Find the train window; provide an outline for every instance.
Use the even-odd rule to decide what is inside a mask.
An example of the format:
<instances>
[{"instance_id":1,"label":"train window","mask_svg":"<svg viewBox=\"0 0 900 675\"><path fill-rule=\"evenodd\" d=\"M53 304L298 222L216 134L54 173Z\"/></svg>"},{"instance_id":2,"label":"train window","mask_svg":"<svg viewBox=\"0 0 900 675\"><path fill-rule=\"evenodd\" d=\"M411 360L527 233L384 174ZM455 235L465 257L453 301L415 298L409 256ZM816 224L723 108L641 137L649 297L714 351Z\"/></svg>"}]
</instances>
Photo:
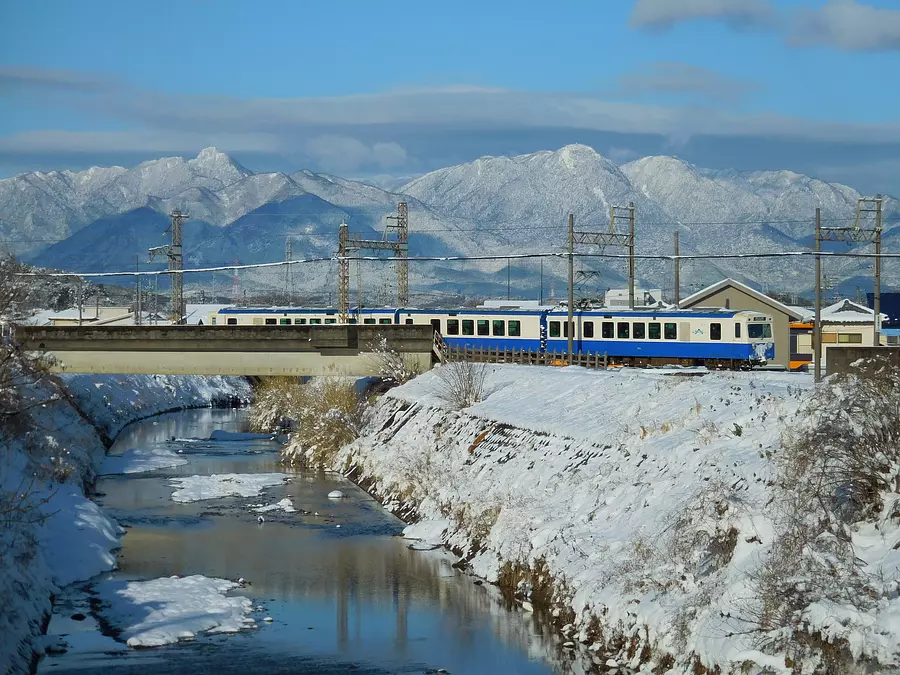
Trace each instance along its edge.
<instances>
[{"instance_id":1,"label":"train window","mask_svg":"<svg viewBox=\"0 0 900 675\"><path fill-rule=\"evenodd\" d=\"M630 325L628 322L619 322L617 328L617 335L618 339L629 339Z\"/></svg>"},{"instance_id":2,"label":"train window","mask_svg":"<svg viewBox=\"0 0 900 675\"><path fill-rule=\"evenodd\" d=\"M509 320L508 325L508 335L512 337L517 337L521 336L521 324L519 320Z\"/></svg>"},{"instance_id":3,"label":"train window","mask_svg":"<svg viewBox=\"0 0 900 675\"><path fill-rule=\"evenodd\" d=\"M612 339L614 336L614 322L602 322L601 331L602 338L607 339Z\"/></svg>"},{"instance_id":4,"label":"train window","mask_svg":"<svg viewBox=\"0 0 900 675\"><path fill-rule=\"evenodd\" d=\"M459 335L459 320L455 319L447 319L447 335Z\"/></svg>"},{"instance_id":5,"label":"train window","mask_svg":"<svg viewBox=\"0 0 900 675\"><path fill-rule=\"evenodd\" d=\"M277 321L275 318L266 318L265 321L265 325L276 325Z\"/></svg>"},{"instance_id":6,"label":"train window","mask_svg":"<svg viewBox=\"0 0 900 675\"><path fill-rule=\"evenodd\" d=\"M376 319L374 318L364 318L363 323L369 325L374 324L376 323Z\"/></svg>"},{"instance_id":7,"label":"train window","mask_svg":"<svg viewBox=\"0 0 900 675\"><path fill-rule=\"evenodd\" d=\"M632 331L632 335L634 339L645 339L645 323L641 322L637 322L633 324Z\"/></svg>"},{"instance_id":8,"label":"train window","mask_svg":"<svg viewBox=\"0 0 900 675\"><path fill-rule=\"evenodd\" d=\"M569 324L567 321L563 323L563 337L568 338L569 334L569 329L568 331Z\"/></svg>"},{"instance_id":9,"label":"train window","mask_svg":"<svg viewBox=\"0 0 900 675\"><path fill-rule=\"evenodd\" d=\"M677 339L677 327L676 323L664 323L664 338L668 340L673 340Z\"/></svg>"},{"instance_id":10,"label":"train window","mask_svg":"<svg viewBox=\"0 0 900 675\"><path fill-rule=\"evenodd\" d=\"M322 320L317 318L311 318L309 321L310 324L313 324L318 325L322 323Z\"/></svg>"},{"instance_id":11,"label":"train window","mask_svg":"<svg viewBox=\"0 0 900 675\"><path fill-rule=\"evenodd\" d=\"M489 335L490 324L488 320L477 320L477 334L480 336L485 336Z\"/></svg>"},{"instance_id":12,"label":"train window","mask_svg":"<svg viewBox=\"0 0 900 675\"><path fill-rule=\"evenodd\" d=\"M356 318L348 318L348 323L351 324L357 324L358 322Z\"/></svg>"},{"instance_id":13,"label":"train window","mask_svg":"<svg viewBox=\"0 0 900 675\"><path fill-rule=\"evenodd\" d=\"M462 320L462 335L467 336L472 336L475 334L474 327L474 320Z\"/></svg>"},{"instance_id":14,"label":"train window","mask_svg":"<svg viewBox=\"0 0 900 675\"><path fill-rule=\"evenodd\" d=\"M554 338L560 338L560 321L550 321L549 324L549 337Z\"/></svg>"},{"instance_id":15,"label":"train window","mask_svg":"<svg viewBox=\"0 0 900 675\"><path fill-rule=\"evenodd\" d=\"M289 318L282 318L278 321L280 325L291 325L291 319Z\"/></svg>"},{"instance_id":16,"label":"train window","mask_svg":"<svg viewBox=\"0 0 900 675\"><path fill-rule=\"evenodd\" d=\"M415 321L411 318L407 318L406 320L405 318L405 324L408 325L412 325L414 322Z\"/></svg>"},{"instance_id":17,"label":"train window","mask_svg":"<svg viewBox=\"0 0 900 675\"><path fill-rule=\"evenodd\" d=\"M382 325L388 325L392 324L392 319L390 318L379 318L378 323Z\"/></svg>"},{"instance_id":18,"label":"train window","mask_svg":"<svg viewBox=\"0 0 900 675\"><path fill-rule=\"evenodd\" d=\"M499 320L492 320L492 332L493 336L504 336L505 332L505 321L501 319Z\"/></svg>"},{"instance_id":19,"label":"train window","mask_svg":"<svg viewBox=\"0 0 900 675\"><path fill-rule=\"evenodd\" d=\"M227 321L227 325L237 325L238 321L237 322L237 318L227 318L226 323Z\"/></svg>"},{"instance_id":20,"label":"train window","mask_svg":"<svg viewBox=\"0 0 900 675\"><path fill-rule=\"evenodd\" d=\"M734 334L736 339L740 339L741 337L741 324L739 323L735 323L734 329L735 327Z\"/></svg>"},{"instance_id":21,"label":"train window","mask_svg":"<svg viewBox=\"0 0 900 675\"><path fill-rule=\"evenodd\" d=\"M657 340L661 339L661 324L657 322L650 322L648 335L650 340Z\"/></svg>"},{"instance_id":22,"label":"train window","mask_svg":"<svg viewBox=\"0 0 900 675\"><path fill-rule=\"evenodd\" d=\"M586 338L594 338L594 326L592 321L585 321L583 324L583 336Z\"/></svg>"},{"instance_id":23,"label":"train window","mask_svg":"<svg viewBox=\"0 0 900 675\"><path fill-rule=\"evenodd\" d=\"M325 320L325 324L336 324L336 319L332 318L326 318Z\"/></svg>"},{"instance_id":24,"label":"train window","mask_svg":"<svg viewBox=\"0 0 900 675\"><path fill-rule=\"evenodd\" d=\"M772 338L771 325L767 323L757 323L748 325L748 337L752 339L767 338Z\"/></svg>"},{"instance_id":25,"label":"train window","mask_svg":"<svg viewBox=\"0 0 900 675\"><path fill-rule=\"evenodd\" d=\"M722 339L722 334L721 323L710 323L710 339L717 341Z\"/></svg>"}]
</instances>

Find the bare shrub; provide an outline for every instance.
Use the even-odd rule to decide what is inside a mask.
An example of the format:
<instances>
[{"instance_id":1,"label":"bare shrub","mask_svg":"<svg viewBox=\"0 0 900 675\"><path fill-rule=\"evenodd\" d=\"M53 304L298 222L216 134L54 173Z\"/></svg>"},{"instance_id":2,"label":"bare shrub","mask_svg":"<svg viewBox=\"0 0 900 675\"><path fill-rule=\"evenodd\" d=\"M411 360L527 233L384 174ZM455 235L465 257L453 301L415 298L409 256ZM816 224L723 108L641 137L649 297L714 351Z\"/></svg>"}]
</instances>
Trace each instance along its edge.
<instances>
[{"instance_id":1,"label":"bare shrub","mask_svg":"<svg viewBox=\"0 0 900 675\"><path fill-rule=\"evenodd\" d=\"M405 383L420 374L415 360L408 354L400 353L388 345L386 336L380 334L370 349L373 355L369 358L374 359L379 376L391 384L398 385Z\"/></svg>"},{"instance_id":2,"label":"bare shrub","mask_svg":"<svg viewBox=\"0 0 900 675\"><path fill-rule=\"evenodd\" d=\"M459 361L441 365L435 371L442 384L438 394L441 399L457 409L461 409L472 405L482 400L484 385L487 373L487 364L465 361Z\"/></svg>"},{"instance_id":3,"label":"bare shrub","mask_svg":"<svg viewBox=\"0 0 900 675\"><path fill-rule=\"evenodd\" d=\"M345 445L358 438L364 423L367 406L358 393L354 378L325 377L316 379L306 384L294 385L287 392L290 396L285 407L286 413L295 424L289 443L282 449L282 460L288 463L321 467L330 467L338 451Z\"/></svg>"},{"instance_id":4,"label":"bare shrub","mask_svg":"<svg viewBox=\"0 0 900 675\"><path fill-rule=\"evenodd\" d=\"M861 363L852 373L830 377L799 409L796 426L785 435L777 461L778 475L772 504L777 534L760 569L752 575L753 597L741 609L740 618L762 649L784 649L791 660L818 659L825 672L843 672L847 664L840 634L823 641L805 618L805 609L814 603L827 603L869 611L893 593L890 579L884 579L880 571L870 569L855 555L852 536L855 523L887 521L900 489L900 370L875 363Z\"/></svg>"}]
</instances>

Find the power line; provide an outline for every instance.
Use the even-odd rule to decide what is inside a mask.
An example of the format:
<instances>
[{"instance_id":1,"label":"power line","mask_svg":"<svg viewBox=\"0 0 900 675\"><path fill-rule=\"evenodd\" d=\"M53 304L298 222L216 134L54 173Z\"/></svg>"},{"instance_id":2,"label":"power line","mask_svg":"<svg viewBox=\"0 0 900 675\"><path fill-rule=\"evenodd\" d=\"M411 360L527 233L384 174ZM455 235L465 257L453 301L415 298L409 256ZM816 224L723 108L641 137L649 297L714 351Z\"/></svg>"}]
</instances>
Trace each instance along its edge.
<instances>
[{"instance_id":1,"label":"power line","mask_svg":"<svg viewBox=\"0 0 900 675\"><path fill-rule=\"evenodd\" d=\"M496 254L465 256L427 256L405 257L359 256L331 256L241 265L221 266L180 270L177 274L200 273L257 269L294 265L351 260L386 262L438 262L501 261L513 259L567 258L570 254L563 252L539 252L541 253ZM872 254L841 252L817 252L810 250L761 253L699 254L686 254L677 256L666 254L635 254L634 259L665 261L787 258L800 258L818 255L824 258L873 258ZM173 274L172 270L151 271L87 272L16 272L15 276L32 277L79 277L156 276ZM575 258L627 259L629 254L597 253L572 253ZM882 259L900 259L900 253L889 253L881 252L878 256Z\"/></svg>"}]
</instances>

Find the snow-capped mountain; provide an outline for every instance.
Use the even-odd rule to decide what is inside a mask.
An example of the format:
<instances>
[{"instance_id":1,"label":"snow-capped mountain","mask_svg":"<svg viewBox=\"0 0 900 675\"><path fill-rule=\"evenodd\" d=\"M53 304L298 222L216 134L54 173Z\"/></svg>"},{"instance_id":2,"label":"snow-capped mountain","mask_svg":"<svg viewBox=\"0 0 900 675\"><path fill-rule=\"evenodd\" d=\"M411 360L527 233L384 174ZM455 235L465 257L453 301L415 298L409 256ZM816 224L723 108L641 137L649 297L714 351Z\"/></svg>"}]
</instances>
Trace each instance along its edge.
<instances>
[{"instance_id":1,"label":"snow-capped mountain","mask_svg":"<svg viewBox=\"0 0 900 675\"><path fill-rule=\"evenodd\" d=\"M568 212L575 213L577 230L607 231L610 207L635 204L638 252L670 253L673 231L680 231L682 252L772 252L808 246L815 207L821 207L826 225L853 221L859 194L851 188L787 171L744 172L703 170L674 157L649 157L619 166L585 145L573 145L514 157L490 157L424 174L391 193L372 184L304 170L293 174L252 172L214 148L204 149L195 159L167 158L145 162L133 168L96 168L81 172L28 173L0 181L0 235L11 249L40 265L77 269L133 269L136 254L145 255L147 246L164 244L165 214L176 207L191 215L184 232L188 267L282 260L286 237L293 239L294 257L330 255L336 248L338 224L348 221L351 231L378 238L400 199L410 204L410 252L421 255L490 253L507 254L561 249L565 243ZM686 263L681 275L688 285L712 282L727 274L748 282L801 291L811 287L811 261L726 261ZM412 265L411 275L424 292L499 292L506 283L506 261ZM515 264L510 283L522 293L536 296L538 262ZM638 261L638 275L658 288L671 286L668 262ZM865 260L829 260L826 273L832 277L866 277ZM583 267L605 269L603 285L618 285L625 269L620 260L604 264L594 261ZM900 240L892 230L900 218L897 201L888 199L885 212L886 246ZM295 277L315 286L331 283L325 274L299 271ZM548 261L547 276L565 277L561 261ZM885 283L900 283L897 273L885 268Z\"/></svg>"}]
</instances>

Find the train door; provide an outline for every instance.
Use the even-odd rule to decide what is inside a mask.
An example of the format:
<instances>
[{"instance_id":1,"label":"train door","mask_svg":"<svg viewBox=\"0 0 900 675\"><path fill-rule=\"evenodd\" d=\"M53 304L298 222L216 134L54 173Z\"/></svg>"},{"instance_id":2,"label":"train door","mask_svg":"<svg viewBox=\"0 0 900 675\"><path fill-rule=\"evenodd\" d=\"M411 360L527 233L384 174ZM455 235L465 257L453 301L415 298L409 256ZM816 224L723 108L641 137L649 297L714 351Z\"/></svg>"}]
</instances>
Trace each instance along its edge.
<instances>
[{"instance_id":1,"label":"train door","mask_svg":"<svg viewBox=\"0 0 900 675\"><path fill-rule=\"evenodd\" d=\"M441 320L439 319L431 319L430 323L433 327L434 331L438 333L440 335L442 335L441 328Z\"/></svg>"},{"instance_id":2,"label":"train door","mask_svg":"<svg viewBox=\"0 0 900 675\"><path fill-rule=\"evenodd\" d=\"M547 318L549 310L544 310L540 312L539 325L539 351L544 354L547 350L547 341L548 333Z\"/></svg>"}]
</instances>

